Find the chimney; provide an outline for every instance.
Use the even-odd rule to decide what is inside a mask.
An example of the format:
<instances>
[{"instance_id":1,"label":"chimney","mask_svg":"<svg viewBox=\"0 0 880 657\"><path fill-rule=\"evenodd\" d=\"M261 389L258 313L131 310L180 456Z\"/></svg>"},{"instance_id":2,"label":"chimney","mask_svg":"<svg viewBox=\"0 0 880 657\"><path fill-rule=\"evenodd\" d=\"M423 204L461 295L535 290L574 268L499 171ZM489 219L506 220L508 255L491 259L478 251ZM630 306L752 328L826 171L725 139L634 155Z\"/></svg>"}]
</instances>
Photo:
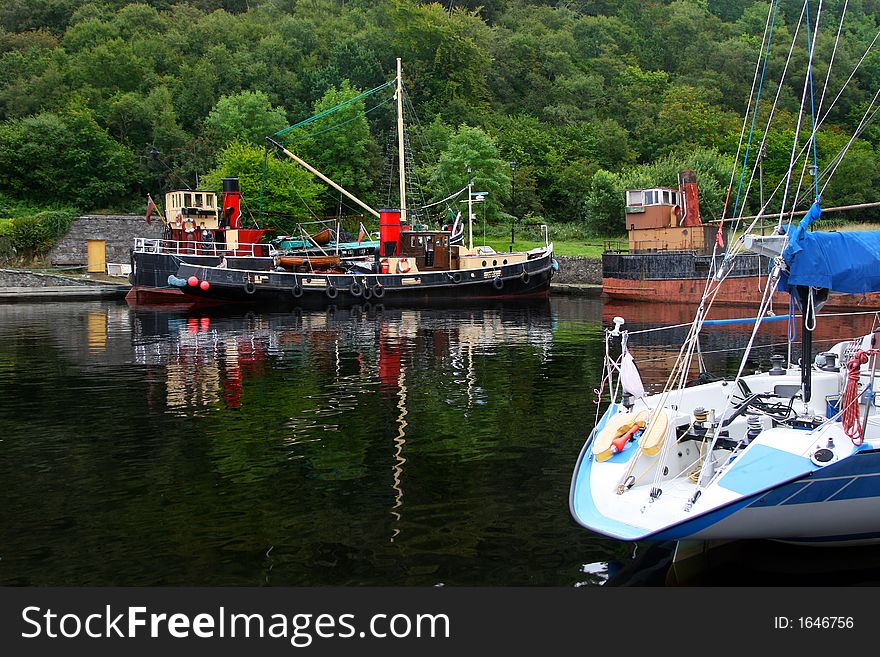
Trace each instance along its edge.
<instances>
[{"instance_id":1,"label":"chimney","mask_svg":"<svg viewBox=\"0 0 880 657\"><path fill-rule=\"evenodd\" d=\"M680 203L683 209L683 215L680 220L680 226L698 226L702 225L700 215L698 190L695 171L688 169L679 172L678 176L679 186Z\"/></svg>"},{"instance_id":2,"label":"chimney","mask_svg":"<svg viewBox=\"0 0 880 657\"><path fill-rule=\"evenodd\" d=\"M236 229L240 228L241 209L241 195L239 189L239 181L237 177L223 178L222 208L222 216L221 225L231 229Z\"/></svg>"}]
</instances>

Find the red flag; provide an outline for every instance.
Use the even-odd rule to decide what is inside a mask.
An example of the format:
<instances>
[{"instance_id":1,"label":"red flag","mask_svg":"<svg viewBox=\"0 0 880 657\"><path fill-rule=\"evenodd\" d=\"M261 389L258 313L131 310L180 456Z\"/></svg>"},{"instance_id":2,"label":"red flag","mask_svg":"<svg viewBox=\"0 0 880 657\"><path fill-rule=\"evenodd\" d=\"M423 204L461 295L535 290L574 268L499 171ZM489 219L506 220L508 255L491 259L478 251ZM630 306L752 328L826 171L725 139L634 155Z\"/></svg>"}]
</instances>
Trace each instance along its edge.
<instances>
[{"instance_id":1,"label":"red flag","mask_svg":"<svg viewBox=\"0 0 880 657\"><path fill-rule=\"evenodd\" d=\"M716 244L717 244L719 248L723 249L724 247L724 241L723 237L722 228L720 225L719 228L716 234Z\"/></svg>"},{"instance_id":2,"label":"red flag","mask_svg":"<svg viewBox=\"0 0 880 657\"><path fill-rule=\"evenodd\" d=\"M153 211L156 207L154 203L149 194L147 196L146 221L147 225L151 224L151 215Z\"/></svg>"},{"instance_id":3,"label":"red flag","mask_svg":"<svg viewBox=\"0 0 880 657\"><path fill-rule=\"evenodd\" d=\"M360 230L358 238L358 244L360 244L365 236L366 232L362 223L360 225Z\"/></svg>"}]
</instances>

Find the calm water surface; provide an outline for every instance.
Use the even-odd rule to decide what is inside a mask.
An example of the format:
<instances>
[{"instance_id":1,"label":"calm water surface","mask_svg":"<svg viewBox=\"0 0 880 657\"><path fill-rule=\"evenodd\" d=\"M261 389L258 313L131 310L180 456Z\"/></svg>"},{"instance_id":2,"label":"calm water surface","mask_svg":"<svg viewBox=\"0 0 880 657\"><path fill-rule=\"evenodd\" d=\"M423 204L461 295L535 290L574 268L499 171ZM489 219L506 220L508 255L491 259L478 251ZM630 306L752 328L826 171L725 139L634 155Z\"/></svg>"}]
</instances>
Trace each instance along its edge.
<instances>
[{"instance_id":1,"label":"calm water surface","mask_svg":"<svg viewBox=\"0 0 880 657\"><path fill-rule=\"evenodd\" d=\"M0 309L0 581L14 585L526 585L565 586L660 583L669 555L657 546L625 544L577 528L568 512L568 489L573 466L596 413L595 397L604 351L602 327L616 313L634 317L633 329L652 320L632 308L605 307L597 300L557 298L545 303L469 309L420 310L364 309L273 314L133 310L122 302L9 304ZM647 334L631 343L649 384L659 377L683 336ZM746 331L710 337L703 346L708 364L724 371L735 362L724 350L747 340ZM783 580L787 583L817 581L815 562ZM855 580L873 578L873 562L857 571ZM780 574L772 565L757 574L763 582ZM784 336L770 334L762 344L784 343ZM766 556L779 548L747 545Z\"/></svg>"}]
</instances>

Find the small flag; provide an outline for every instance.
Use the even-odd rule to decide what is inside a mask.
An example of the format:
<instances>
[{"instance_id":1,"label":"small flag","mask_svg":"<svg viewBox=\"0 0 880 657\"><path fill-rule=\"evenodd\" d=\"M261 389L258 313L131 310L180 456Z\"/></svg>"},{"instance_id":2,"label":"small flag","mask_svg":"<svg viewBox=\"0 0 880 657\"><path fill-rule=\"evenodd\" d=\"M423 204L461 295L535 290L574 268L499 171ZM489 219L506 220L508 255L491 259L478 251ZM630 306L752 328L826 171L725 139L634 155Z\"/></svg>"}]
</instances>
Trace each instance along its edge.
<instances>
[{"instance_id":1,"label":"small flag","mask_svg":"<svg viewBox=\"0 0 880 657\"><path fill-rule=\"evenodd\" d=\"M360 223L360 229L358 237L358 244L360 244L365 236L366 236L366 231L364 227L363 223Z\"/></svg>"},{"instance_id":2,"label":"small flag","mask_svg":"<svg viewBox=\"0 0 880 657\"><path fill-rule=\"evenodd\" d=\"M723 249L724 247L724 241L723 237L722 228L720 225L719 228L716 234L716 243L719 248Z\"/></svg>"},{"instance_id":3,"label":"small flag","mask_svg":"<svg viewBox=\"0 0 880 657\"><path fill-rule=\"evenodd\" d=\"M147 198L146 218L146 222L149 226L151 223L151 214L156 208L155 204L151 198L151 197L148 193Z\"/></svg>"}]
</instances>

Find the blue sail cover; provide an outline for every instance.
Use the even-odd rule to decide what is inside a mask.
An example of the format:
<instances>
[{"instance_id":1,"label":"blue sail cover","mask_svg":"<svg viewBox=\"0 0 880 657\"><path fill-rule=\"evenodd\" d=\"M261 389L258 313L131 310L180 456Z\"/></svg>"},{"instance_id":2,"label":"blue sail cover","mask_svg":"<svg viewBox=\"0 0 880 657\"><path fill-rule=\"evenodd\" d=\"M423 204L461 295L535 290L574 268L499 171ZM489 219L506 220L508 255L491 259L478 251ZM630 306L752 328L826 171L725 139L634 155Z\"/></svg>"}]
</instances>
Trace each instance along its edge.
<instances>
[{"instance_id":1,"label":"blue sail cover","mask_svg":"<svg viewBox=\"0 0 880 657\"><path fill-rule=\"evenodd\" d=\"M808 227L822 216L818 200L799 224L789 230L789 243L782 255L789 268L788 275L783 274L780 280L779 289L785 291L795 285L829 289L841 293L866 293L880 290L880 231L824 232L808 232Z\"/></svg>"}]
</instances>

